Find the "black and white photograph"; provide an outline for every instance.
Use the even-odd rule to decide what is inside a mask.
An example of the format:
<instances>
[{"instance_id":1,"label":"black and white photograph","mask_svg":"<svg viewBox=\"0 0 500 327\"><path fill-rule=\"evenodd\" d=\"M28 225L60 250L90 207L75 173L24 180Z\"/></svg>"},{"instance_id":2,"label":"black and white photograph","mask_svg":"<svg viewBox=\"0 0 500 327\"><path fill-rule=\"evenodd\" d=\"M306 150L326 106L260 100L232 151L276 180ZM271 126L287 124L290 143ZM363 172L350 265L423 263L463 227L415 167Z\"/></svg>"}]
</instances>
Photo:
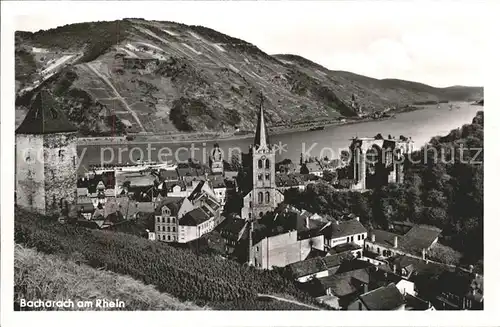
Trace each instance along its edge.
<instances>
[{"instance_id":1,"label":"black and white photograph","mask_svg":"<svg viewBox=\"0 0 500 327\"><path fill-rule=\"evenodd\" d=\"M484 107L488 42L486 15L489 2L289 1L37 1L22 1L14 5L2 3L2 23L5 7L17 8L10 18L9 49L2 44L2 72L7 49L11 58L7 85L2 75L2 92L13 93L2 100L2 260L13 259L2 263L2 301L2 309L17 317L28 311L272 311L285 316L287 311L423 311L430 317L440 311L485 311L497 277L485 272L485 262L498 260L498 245L493 245L494 257L485 252L485 222L498 218L485 212L484 143L485 120L496 119ZM494 151L494 136L489 132L488 151ZM208 323L232 324L229 320Z\"/></svg>"}]
</instances>

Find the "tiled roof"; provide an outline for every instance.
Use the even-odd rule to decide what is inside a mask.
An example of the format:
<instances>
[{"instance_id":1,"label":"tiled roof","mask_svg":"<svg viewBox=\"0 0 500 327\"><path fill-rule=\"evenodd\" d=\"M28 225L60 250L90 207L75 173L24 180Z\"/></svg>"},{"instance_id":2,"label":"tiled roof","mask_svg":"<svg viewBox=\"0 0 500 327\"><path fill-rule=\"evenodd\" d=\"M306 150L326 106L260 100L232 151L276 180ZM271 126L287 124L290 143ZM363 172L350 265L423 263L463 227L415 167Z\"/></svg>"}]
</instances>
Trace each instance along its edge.
<instances>
[{"instance_id":1,"label":"tiled roof","mask_svg":"<svg viewBox=\"0 0 500 327\"><path fill-rule=\"evenodd\" d=\"M223 176L221 175L208 175L208 179L210 182L212 188L225 188L226 186L225 180Z\"/></svg>"},{"instance_id":2,"label":"tiled roof","mask_svg":"<svg viewBox=\"0 0 500 327\"><path fill-rule=\"evenodd\" d=\"M371 234L375 235L375 243L387 246L393 247L394 245L394 241L395 237L398 237L398 241L402 239L402 235L397 234L390 232L382 230L375 229L370 232L370 237L369 235L368 239L371 240Z\"/></svg>"},{"instance_id":3,"label":"tiled roof","mask_svg":"<svg viewBox=\"0 0 500 327\"><path fill-rule=\"evenodd\" d=\"M414 257L400 255L400 256L391 257L388 260L391 264L396 266L399 269L410 269L412 273L417 273L421 275L425 274L428 275L438 275L445 271L455 270L451 267L443 264Z\"/></svg>"},{"instance_id":4,"label":"tiled roof","mask_svg":"<svg viewBox=\"0 0 500 327\"><path fill-rule=\"evenodd\" d=\"M428 249L440 234L442 230L435 227L422 225L415 225L402 237L399 243L401 247L410 252L414 252L419 253L423 249Z\"/></svg>"},{"instance_id":5,"label":"tiled roof","mask_svg":"<svg viewBox=\"0 0 500 327\"><path fill-rule=\"evenodd\" d=\"M172 215L177 217L178 211L182 205L184 198L180 197L168 197L164 199L158 204L158 205L155 211L155 214L160 215L162 211L162 208L166 205L169 209L170 210Z\"/></svg>"},{"instance_id":6,"label":"tiled roof","mask_svg":"<svg viewBox=\"0 0 500 327\"><path fill-rule=\"evenodd\" d=\"M354 243L343 243L345 244L338 245L332 248L327 252L330 254L337 254L362 249L362 247Z\"/></svg>"},{"instance_id":7,"label":"tiled roof","mask_svg":"<svg viewBox=\"0 0 500 327\"><path fill-rule=\"evenodd\" d=\"M360 300L364 303L368 310L395 310L401 307L406 302L403 296L395 285L396 284L389 284L388 286L379 288L359 296Z\"/></svg>"},{"instance_id":8,"label":"tiled roof","mask_svg":"<svg viewBox=\"0 0 500 327\"><path fill-rule=\"evenodd\" d=\"M314 274L328 269L322 257L315 258L290 264L289 269L291 270L293 278L298 278Z\"/></svg>"},{"instance_id":9,"label":"tiled roof","mask_svg":"<svg viewBox=\"0 0 500 327\"><path fill-rule=\"evenodd\" d=\"M361 269L357 270L351 271L345 273L332 275L318 279L324 290L331 289L332 293L337 296L341 297L352 294L356 292L361 288L363 283L367 284L369 281L369 274L367 269Z\"/></svg>"},{"instance_id":10,"label":"tiled roof","mask_svg":"<svg viewBox=\"0 0 500 327\"><path fill-rule=\"evenodd\" d=\"M247 223L246 220L242 219L232 218L227 218L222 224L221 228L220 229L222 236L227 239L237 241L240 234L245 227Z\"/></svg>"},{"instance_id":11,"label":"tiled roof","mask_svg":"<svg viewBox=\"0 0 500 327\"><path fill-rule=\"evenodd\" d=\"M341 265L341 264L347 256L340 254L342 255L335 255L323 257L317 257L294 263L288 265L293 277L298 278L318 273Z\"/></svg>"},{"instance_id":12,"label":"tiled roof","mask_svg":"<svg viewBox=\"0 0 500 327\"><path fill-rule=\"evenodd\" d=\"M169 180L167 181L175 180L179 179L179 176L176 170L171 169L169 170L162 169L161 171L160 169L160 180Z\"/></svg>"},{"instance_id":13,"label":"tiled roof","mask_svg":"<svg viewBox=\"0 0 500 327\"><path fill-rule=\"evenodd\" d=\"M210 219L211 217L205 211L200 208L195 208L189 212L184 215L179 221L179 225L188 226L196 226Z\"/></svg>"},{"instance_id":14,"label":"tiled roof","mask_svg":"<svg viewBox=\"0 0 500 327\"><path fill-rule=\"evenodd\" d=\"M338 224L334 222L330 226L325 229L325 236L326 236L332 239L343 237L356 234L366 233L367 231L365 227L356 219L345 221L339 221Z\"/></svg>"},{"instance_id":15,"label":"tiled roof","mask_svg":"<svg viewBox=\"0 0 500 327\"><path fill-rule=\"evenodd\" d=\"M316 172L321 171L323 170L320 164L316 162L309 162L311 163L306 163L306 166L310 173L311 172Z\"/></svg>"},{"instance_id":16,"label":"tiled roof","mask_svg":"<svg viewBox=\"0 0 500 327\"><path fill-rule=\"evenodd\" d=\"M423 248L424 249L428 249L440 234L441 230L433 226L419 225L414 225L406 234L402 235L382 230L375 230L371 231L369 239L371 238L371 234L375 234L375 243L387 246L394 247L394 240L396 236L398 239L398 248L409 253L420 255Z\"/></svg>"},{"instance_id":17,"label":"tiled roof","mask_svg":"<svg viewBox=\"0 0 500 327\"><path fill-rule=\"evenodd\" d=\"M16 134L46 134L57 133L76 132L77 128L71 123L53 98L51 94L44 90L41 90L35 97L25 118L16 131Z\"/></svg>"},{"instance_id":18,"label":"tiled roof","mask_svg":"<svg viewBox=\"0 0 500 327\"><path fill-rule=\"evenodd\" d=\"M159 188L161 188L163 192L164 191L172 192L174 187L176 186L180 186L182 192L186 190L186 186L184 182L182 181L164 181Z\"/></svg>"}]
</instances>

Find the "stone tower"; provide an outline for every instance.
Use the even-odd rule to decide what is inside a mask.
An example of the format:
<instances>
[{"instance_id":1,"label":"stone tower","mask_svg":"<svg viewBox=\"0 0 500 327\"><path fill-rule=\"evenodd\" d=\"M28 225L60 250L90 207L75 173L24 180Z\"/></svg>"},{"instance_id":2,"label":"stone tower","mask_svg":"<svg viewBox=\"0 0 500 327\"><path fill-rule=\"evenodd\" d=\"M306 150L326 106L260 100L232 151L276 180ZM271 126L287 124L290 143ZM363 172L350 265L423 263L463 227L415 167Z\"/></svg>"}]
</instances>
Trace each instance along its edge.
<instances>
[{"instance_id":1,"label":"stone tower","mask_svg":"<svg viewBox=\"0 0 500 327\"><path fill-rule=\"evenodd\" d=\"M76 199L77 168L76 129L57 106L51 95L47 91L42 91L36 95L24 120L16 130L16 171L15 175L16 185L16 204L25 209L47 215L60 215L69 212Z\"/></svg>"}]
</instances>

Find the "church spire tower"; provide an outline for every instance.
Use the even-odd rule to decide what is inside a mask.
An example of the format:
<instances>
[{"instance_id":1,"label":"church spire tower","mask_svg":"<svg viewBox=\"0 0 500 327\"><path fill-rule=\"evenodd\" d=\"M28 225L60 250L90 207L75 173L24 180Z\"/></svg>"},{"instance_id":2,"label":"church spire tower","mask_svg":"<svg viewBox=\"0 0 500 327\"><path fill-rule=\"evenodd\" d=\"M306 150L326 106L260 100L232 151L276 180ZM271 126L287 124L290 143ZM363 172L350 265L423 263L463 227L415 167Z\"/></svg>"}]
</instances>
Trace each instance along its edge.
<instances>
[{"instance_id":1,"label":"church spire tower","mask_svg":"<svg viewBox=\"0 0 500 327\"><path fill-rule=\"evenodd\" d=\"M272 212L283 200L283 194L276 189L275 176L275 155L273 147L270 141L265 119L263 104L263 97L261 94L261 100L257 120L254 143L251 149L252 163L252 169L253 189L244 197L244 206L242 209L242 218L249 220L259 219L268 212Z\"/></svg>"},{"instance_id":2,"label":"church spire tower","mask_svg":"<svg viewBox=\"0 0 500 327\"><path fill-rule=\"evenodd\" d=\"M270 146L269 138L268 133L265 122L264 112L263 105L263 97L261 93L261 99L257 124L256 132L254 142L254 146L262 147L266 147Z\"/></svg>"}]
</instances>

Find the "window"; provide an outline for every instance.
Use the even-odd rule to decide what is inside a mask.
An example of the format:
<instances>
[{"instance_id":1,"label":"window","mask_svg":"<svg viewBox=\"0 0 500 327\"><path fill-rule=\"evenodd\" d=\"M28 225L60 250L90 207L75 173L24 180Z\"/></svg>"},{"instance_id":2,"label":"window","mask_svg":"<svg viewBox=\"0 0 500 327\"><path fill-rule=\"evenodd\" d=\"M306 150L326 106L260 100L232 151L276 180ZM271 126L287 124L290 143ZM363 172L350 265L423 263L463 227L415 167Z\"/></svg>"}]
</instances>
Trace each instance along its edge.
<instances>
[{"instance_id":1,"label":"window","mask_svg":"<svg viewBox=\"0 0 500 327\"><path fill-rule=\"evenodd\" d=\"M162 235L162 238L165 242L165 235Z\"/></svg>"},{"instance_id":2,"label":"window","mask_svg":"<svg viewBox=\"0 0 500 327\"><path fill-rule=\"evenodd\" d=\"M252 205L252 201L249 202L249 206L251 209Z\"/></svg>"},{"instance_id":3,"label":"window","mask_svg":"<svg viewBox=\"0 0 500 327\"><path fill-rule=\"evenodd\" d=\"M262 161L260 160L258 160L258 168L260 168L261 170L262 166Z\"/></svg>"},{"instance_id":4,"label":"window","mask_svg":"<svg viewBox=\"0 0 500 327\"><path fill-rule=\"evenodd\" d=\"M162 223L165 223L165 218L163 216L162 221Z\"/></svg>"},{"instance_id":5,"label":"window","mask_svg":"<svg viewBox=\"0 0 500 327\"><path fill-rule=\"evenodd\" d=\"M249 213L248 216L250 220L252 216L252 213Z\"/></svg>"},{"instance_id":6,"label":"window","mask_svg":"<svg viewBox=\"0 0 500 327\"><path fill-rule=\"evenodd\" d=\"M268 180L270 180L270 174L268 173L265 174L265 179Z\"/></svg>"},{"instance_id":7,"label":"window","mask_svg":"<svg viewBox=\"0 0 500 327\"><path fill-rule=\"evenodd\" d=\"M270 167L270 163L269 159L266 159L265 166L266 169L269 169Z\"/></svg>"},{"instance_id":8,"label":"window","mask_svg":"<svg viewBox=\"0 0 500 327\"><path fill-rule=\"evenodd\" d=\"M257 253L259 251L259 247L257 245L256 250Z\"/></svg>"},{"instance_id":9,"label":"window","mask_svg":"<svg viewBox=\"0 0 500 327\"><path fill-rule=\"evenodd\" d=\"M170 227L167 227L167 232L170 232Z\"/></svg>"},{"instance_id":10,"label":"window","mask_svg":"<svg viewBox=\"0 0 500 327\"><path fill-rule=\"evenodd\" d=\"M365 234L362 234L362 239L365 239Z\"/></svg>"},{"instance_id":11,"label":"window","mask_svg":"<svg viewBox=\"0 0 500 327\"><path fill-rule=\"evenodd\" d=\"M361 240L361 235L358 235L358 240Z\"/></svg>"},{"instance_id":12,"label":"window","mask_svg":"<svg viewBox=\"0 0 500 327\"><path fill-rule=\"evenodd\" d=\"M173 216L172 221L172 223L175 223L175 218Z\"/></svg>"},{"instance_id":13,"label":"window","mask_svg":"<svg viewBox=\"0 0 500 327\"><path fill-rule=\"evenodd\" d=\"M170 223L170 218L167 218L167 223Z\"/></svg>"},{"instance_id":14,"label":"window","mask_svg":"<svg viewBox=\"0 0 500 327\"><path fill-rule=\"evenodd\" d=\"M157 230L160 231L160 226L159 227L158 225Z\"/></svg>"},{"instance_id":15,"label":"window","mask_svg":"<svg viewBox=\"0 0 500 327\"><path fill-rule=\"evenodd\" d=\"M262 180L262 174L258 174L258 180Z\"/></svg>"},{"instance_id":16,"label":"window","mask_svg":"<svg viewBox=\"0 0 500 327\"><path fill-rule=\"evenodd\" d=\"M380 248L377 248L377 253L380 254Z\"/></svg>"},{"instance_id":17,"label":"window","mask_svg":"<svg viewBox=\"0 0 500 327\"><path fill-rule=\"evenodd\" d=\"M170 235L167 236L167 237L168 242L169 241L171 240Z\"/></svg>"},{"instance_id":18,"label":"window","mask_svg":"<svg viewBox=\"0 0 500 327\"><path fill-rule=\"evenodd\" d=\"M269 203L270 201L270 193L268 192L266 192L266 203Z\"/></svg>"},{"instance_id":19,"label":"window","mask_svg":"<svg viewBox=\"0 0 500 327\"><path fill-rule=\"evenodd\" d=\"M163 231L164 233L165 231L165 227L164 225L162 229Z\"/></svg>"},{"instance_id":20,"label":"window","mask_svg":"<svg viewBox=\"0 0 500 327\"><path fill-rule=\"evenodd\" d=\"M60 158L63 158L64 154L64 150L60 149L62 150L59 150L58 155Z\"/></svg>"},{"instance_id":21,"label":"window","mask_svg":"<svg viewBox=\"0 0 500 327\"><path fill-rule=\"evenodd\" d=\"M172 226L172 231L175 232L176 230L175 225L173 228Z\"/></svg>"},{"instance_id":22,"label":"window","mask_svg":"<svg viewBox=\"0 0 500 327\"><path fill-rule=\"evenodd\" d=\"M260 192L258 194L258 200L259 204L262 204L263 200L263 194L264 193Z\"/></svg>"},{"instance_id":23,"label":"window","mask_svg":"<svg viewBox=\"0 0 500 327\"><path fill-rule=\"evenodd\" d=\"M157 217L157 221L159 224L160 220L160 217Z\"/></svg>"}]
</instances>

